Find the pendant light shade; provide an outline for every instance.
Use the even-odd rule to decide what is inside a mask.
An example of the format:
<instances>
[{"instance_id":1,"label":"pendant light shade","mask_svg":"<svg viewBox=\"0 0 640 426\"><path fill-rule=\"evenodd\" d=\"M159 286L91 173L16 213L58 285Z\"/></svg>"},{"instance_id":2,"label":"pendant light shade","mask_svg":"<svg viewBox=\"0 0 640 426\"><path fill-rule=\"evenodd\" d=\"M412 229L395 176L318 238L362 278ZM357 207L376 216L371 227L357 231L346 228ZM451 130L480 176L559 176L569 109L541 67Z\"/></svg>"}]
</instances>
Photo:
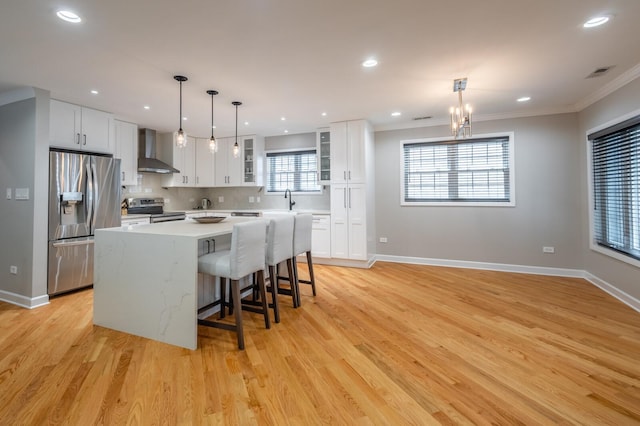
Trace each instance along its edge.
<instances>
[{"instance_id":1,"label":"pendant light shade","mask_svg":"<svg viewBox=\"0 0 640 426\"><path fill-rule=\"evenodd\" d=\"M217 142L214 136L214 125L213 102L213 97L218 94L218 92L214 90L208 90L207 92L211 97L211 137L209 143L209 150L212 154L218 151L218 147Z\"/></svg>"},{"instance_id":2,"label":"pendant light shade","mask_svg":"<svg viewBox=\"0 0 640 426\"><path fill-rule=\"evenodd\" d=\"M235 142L233 146L233 154L234 158L238 157L240 152L240 148L238 142L238 129L237 131L238 125L238 106L243 104L239 101L235 101L231 103L234 105L236 109L235 130Z\"/></svg>"},{"instance_id":3,"label":"pendant light shade","mask_svg":"<svg viewBox=\"0 0 640 426\"><path fill-rule=\"evenodd\" d=\"M182 128L182 83L188 80L188 77L177 75L173 78L178 81L180 85L180 94L179 113L180 111L179 118L179 129L175 137L175 142L177 147L182 148L186 147L187 141L187 137L185 133Z\"/></svg>"}]
</instances>

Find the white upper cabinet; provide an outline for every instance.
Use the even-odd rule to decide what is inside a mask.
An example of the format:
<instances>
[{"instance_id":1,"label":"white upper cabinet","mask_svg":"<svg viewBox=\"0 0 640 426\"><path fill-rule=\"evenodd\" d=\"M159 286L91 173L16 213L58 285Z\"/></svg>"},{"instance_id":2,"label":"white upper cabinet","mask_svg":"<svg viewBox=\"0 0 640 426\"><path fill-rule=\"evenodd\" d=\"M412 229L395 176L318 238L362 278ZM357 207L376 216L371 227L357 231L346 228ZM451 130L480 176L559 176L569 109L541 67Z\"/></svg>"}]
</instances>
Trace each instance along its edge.
<instances>
[{"instance_id":1,"label":"white upper cabinet","mask_svg":"<svg viewBox=\"0 0 640 426\"><path fill-rule=\"evenodd\" d=\"M83 150L104 153L113 153L115 141L114 134L114 122L112 114L51 99L50 104L50 146L75 150Z\"/></svg>"},{"instance_id":2,"label":"white upper cabinet","mask_svg":"<svg viewBox=\"0 0 640 426\"><path fill-rule=\"evenodd\" d=\"M239 137L239 141L242 151L242 184L245 186L263 186L263 181L264 175L263 171L264 157L264 139L255 135Z\"/></svg>"},{"instance_id":3,"label":"white upper cabinet","mask_svg":"<svg viewBox=\"0 0 640 426\"><path fill-rule=\"evenodd\" d=\"M137 168L138 146L138 128L136 124L114 120L115 136L115 148L114 157L121 159L121 169L120 173L121 185L137 185Z\"/></svg>"},{"instance_id":4,"label":"white upper cabinet","mask_svg":"<svg viewBox=\"0 0 640 426\"><path fill-rule=\"evenodd\" d=\"M235 137L221 138L218 139L218 150L215 156L215 186L262 186L263 182L263 172L264 138L254 135L247 136L238 136L238 156L233 156L233 149L236 139Z\"/></svg>"},{"instance_id":5,"label":"white upper cabinet","mask_svg":"<svg viewBox=\"0 0 640 426\"><path fill-rule=\"evenodd\" d=\"M167 174L163 179L163 184L168 187L196 187L195 170L195 160L196 138L187 135L187 143L185 147L180 148L175 143L175 133L173 134L164 134L158 137L158 141L161 141L162 145L163 156L162 160L173 166L180 171L179 173Z\"/></svg>"},{"instance_id":6,"label":"white upper cabinet","mask_svg":"<svg viewBox=\"0 0 640 426\"><path fill-rule=\"evenodd\" d=\"M211 187L215 186L215 154L210 151L209 146L209 138L196 138L195 153L195 170L196 174L195 179L195 186L200 187Z\"/></svg>"},{"instance_id":7,"label":"white upper cabinet","mask_svg":"<svg viewBox=\"0 0 640 426\"><path fill-rule=\"evenodd\" d=\"M331 161L330 157L331 149L331 134L330 129L326 128L327 129L319 129L316 133L316 148L317 158L318 180L320 184L329 184L331 180Z\"/></svg>"},{"instance_id":8,"label":"white upper cabinet","mask_svg":"<svg viewBox=\"0 0 640 426\"><path fill-rule=\"evenodd\" d=\"M366 121L362 120L345 122L331 123L330 135L331 137L330 167L331 183L365 183L365 164L366 160L365 151L365 137L368 125Z\"/></svg>"}]
</instances>

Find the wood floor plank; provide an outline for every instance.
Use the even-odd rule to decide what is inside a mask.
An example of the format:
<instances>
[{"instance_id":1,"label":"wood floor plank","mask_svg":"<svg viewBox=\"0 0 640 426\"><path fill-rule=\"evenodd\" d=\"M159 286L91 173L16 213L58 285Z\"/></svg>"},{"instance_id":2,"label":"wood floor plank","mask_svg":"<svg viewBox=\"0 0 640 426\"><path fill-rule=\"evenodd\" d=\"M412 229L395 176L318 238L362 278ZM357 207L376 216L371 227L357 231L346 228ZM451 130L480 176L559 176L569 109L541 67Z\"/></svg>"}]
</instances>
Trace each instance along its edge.
<instances>
[{"instance_id":1,"label":"wood floor plank","mask_svg":"<svg viewBox=\"0 0 640 426\"><path fill-rule=\"evenodd\" d=\"M293 310L288 297L282 295L281 322L266 330L262 315L244 312L246 351L238 351L234 332L198 327L199 349L191 351L92 325L92 289L54 298L48 306L28 311L0 301L0 424L163 424L292 425L509 424L573 424L640 425L640 314L581 279L379 262L369 270L315 265L318 296L302 286L302 307Z\"/></svg>"}]
</instances>

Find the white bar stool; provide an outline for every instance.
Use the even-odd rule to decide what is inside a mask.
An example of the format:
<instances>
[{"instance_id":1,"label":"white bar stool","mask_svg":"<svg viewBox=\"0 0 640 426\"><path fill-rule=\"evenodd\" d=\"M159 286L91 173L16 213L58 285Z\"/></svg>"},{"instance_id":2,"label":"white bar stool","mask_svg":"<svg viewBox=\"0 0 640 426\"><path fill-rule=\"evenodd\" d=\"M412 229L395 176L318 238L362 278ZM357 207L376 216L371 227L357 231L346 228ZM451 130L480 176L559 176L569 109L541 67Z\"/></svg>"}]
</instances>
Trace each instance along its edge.
<instances>
[{"instance_id":1,"label":"white bar stool","mask_svg":"<svg viewBox=\"0 0 640 426\"><path fill-rule=\"evenodd\" d=\"M312 285L312 294L316 297L316 289L311 251L312 247L312 238L313 216L310 214L299 214L294 217L293 259L295 286L297 290L298 306L301 306L299 286L299 283L308 284ZM305 254L309 273L309 280L304 280L299 278L296 257L301 254Z\"/></svg>"},{"instance_id":2,"label":"white bar stool","mask_svg":"<svg viewBox=\"0 0 640 426\"><path fill-rule=\"evenodd\" d=\"M291 289L280 289L278 285L279 280L277 274L277 265L282 262L286 262L289 276L293 276L293 267L292 257L293 247L292 243L293 239L294 217L290 215L285 215L272 218L269 223L267 232L266 251L265 261L268 267L269 275L269 283L268 290L272 293L274 316L276 324L280 322L278 302L277 294L291 294L294 308L298 306L297 301L297 295L294 282L291 282Z\"/></svg>"},{"instance_id":3,"label":"white bar stool","mask_svg":"<svg viewBox=\"0 0 640 426\"><path fill-rule=\"evenodd\" d=\"M270 328L264 277L265 255L265 239L267 222L263 220L254 220L238 223L233 226L230 250L209 253L198 258L198 272L220 277L221 288L225 289L226 279L230 279L232 304L237 307L241 307L239 280L256 272L262 303L262 310L259 312L264 314L265 327ZM235 325L203 319L198 319L198 324L206 326L236 331L239 349L244 349L244 337L242 319L242 309L236 308L235 313ZM225 307L224 300L221 307L221 318ZM223 296L225 291L221 291Z\"/></svg>"}]
</instances>

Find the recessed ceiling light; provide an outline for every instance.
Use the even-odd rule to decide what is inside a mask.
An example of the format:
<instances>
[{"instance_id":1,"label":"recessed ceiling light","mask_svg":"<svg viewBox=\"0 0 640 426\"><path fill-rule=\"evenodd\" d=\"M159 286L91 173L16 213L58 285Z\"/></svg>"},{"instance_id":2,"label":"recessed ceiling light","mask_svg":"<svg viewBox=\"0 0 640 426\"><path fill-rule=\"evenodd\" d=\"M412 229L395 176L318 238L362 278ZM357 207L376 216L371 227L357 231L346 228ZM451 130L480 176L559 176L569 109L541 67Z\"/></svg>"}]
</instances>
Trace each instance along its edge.
<instances>
[{"instance_id":1,"label":"recessed ceiling light","mask_svg":"<svg viewBox=\"0 0 640 426\"><path fill-rule=\"evenodd\" d=\"M187 117L183 117L182 119L183 121L187 121L189 119Z\"/></svg>"},{"instance_id":2,"label":"recessed ceiling light","mask_svg":"<svg viewBox=\"0 0 640 426\"><path fill-rule=\"evenodd\" d=\"M91 90L90 93L96 95L99 93L97 90Z\"/></svg>"},{"instance_id":3,"label":"recessed ceiling light","mask_svg":"<svg viewBox=\"0 0 640 426\"><path fill-rule=\"evenodd\" d=\"M285 129L284 132L284 133L288 133L289 131Z\"/></svg>"},{"instance_id":4,"label":"recessed ceiling light","mask_svg":"<svg viewBox=\"0 0 640 426\"><path fill-rule=\"evenodd\" d=\"M323 116L327 116L327 113L326 112L322 112L321 115Z\"/></svg>"},{"instance_id":5,"label":"recessed ceiling light","mask_svg":"<svg viewBox=\"0 0 640 426\"><path fill-rule=\"evenodd\" d=\"M526 102L530 100L532 98L528 96L524 96L519 98L518 97L517 102Z\"/></svg>"},{"instance_id":6,"label":"recessed ceiling light","mask_svg":"<svg viewBox=\"0 0 640 426\"><path fill-rule=\"evenodd\" d=\"M212 129L216 129L217 128L214 124L212 127Z\"/></svg>"},{"instance_id":7,"label":"recessed ceiling light","mask_svg":"<svg viewBox=\"0 0 640 426\"><path fill-rule=\"evenodd\" d=\"M367 68L371 67L375 67L378 63L378 61L372 58L364 61L362 64L363 67L367 67Z\"/></svg>"},{"instance_id":8,"label":"recessed ceiling light","mask_svg":"<svg viewBox=\"0 0 640 426\"><path fill-rule=\"evenodd\" d=\"M281 116L281 121L285 121L286 119L287 118L283 116L282 118Z\"/></svg>"},{"instance_id":9,"label":"recessed ceiling light","mask_svg":"<svg viewBox=\"0 0 640 426\"><path fill-rule=\"evenodd\" d=\"M146 110L149 110L150 108L150 106L149 105L145 105L143 108Z\"/></svg>"},{"instance_id":10,"label":"recessed ceiling light","mask_svg":"<svg viewBox=\"0 0 640 426\"><path fill-rule=\"evenodd\" d=\"M248 126L250 124L248 123L250 122L246 121L244 122L245 126Z\"/></svg>"},{"instance_id":11,"label":"recessed ceiling light","mask_svg":"<svg viewBox=\"0 0 640 426\"><path fill-rule=\"evenodd\" d=\"M71 11L65 10L61 10L56 13L56 14L59 18L65 21L73 23L80 23L82 19L75 13Z\"/></svg>"},{"instance_id":12,"label":"recessed ceiling light","mask_svg":"<svg viewBox=\"0 0 640 426\"><path fill-rule=\"evenodd\" d=\"M396 117L401 115L401 112L395 111L397 112L392 112L391 115L392 116Z\"/></svg>"},{"instance_id":13,"label":"recessed ceiling light","mask_svg":"<svg viewBox=\"0 0 640 426\"><path fill-rule=\"evenodd\" d=\"M602 25L609 21L610 17L608 16L598 16L600 17L595 17L590 19L583 24L584 29L585 28L590 28Z\"/></svg>"}]
</instances>

